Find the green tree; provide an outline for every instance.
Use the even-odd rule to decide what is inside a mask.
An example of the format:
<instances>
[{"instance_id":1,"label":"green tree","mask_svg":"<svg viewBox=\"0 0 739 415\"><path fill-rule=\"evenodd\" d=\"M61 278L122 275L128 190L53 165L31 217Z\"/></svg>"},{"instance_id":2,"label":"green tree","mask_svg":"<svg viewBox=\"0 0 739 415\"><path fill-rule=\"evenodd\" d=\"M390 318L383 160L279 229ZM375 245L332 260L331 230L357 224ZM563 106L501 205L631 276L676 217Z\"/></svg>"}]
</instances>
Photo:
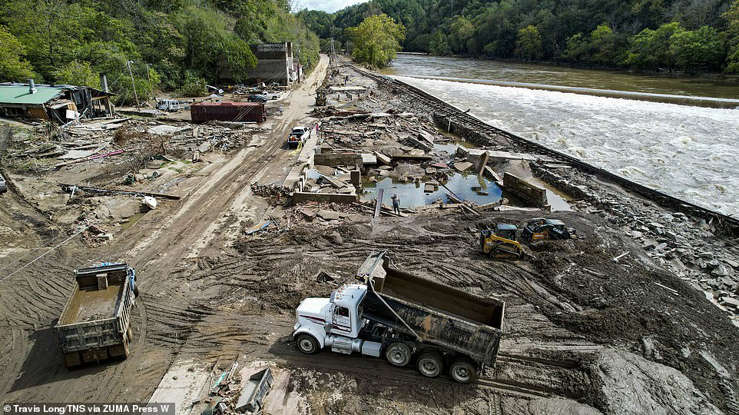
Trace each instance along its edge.
<instances>
[{"instance_id":1,"label":"green tree","mask_svg":"<svg viewBox=\"0 0 739 415\"><path fill-rule=\"evenodd\" d=\"M727 54L725 71L731 73L739 73L739 0L735 0L730 9L722 16L727 22L728 29L726 33L727 41Z\"/></svg>"},{"instance_id":2,"label":"green tree","mask_svg":"<svg viewBox=\"0 0 739 415\"><path fill-rule=\"evenodd\" d=\"M565 51L562 56L565 59L573 62L589 60L592 55L591 43L589 37L584 36L582 33L578 33L567 39Z\"/></svg>"},{"instance_id":3,"label":"green tree","mask_svg":"<svg viewBox=\"0 0 739 415\"><path fill-rule=\"evenodd\" d=\"M224 16L218 12L210 10L191 7L182 11L177 18L178 29L185 39L185 56L184 61L188 69L195 71L202 77L212 82L218 82L225 79L240 82L244 81L248 76L248 70L256 66L256 58L246 42L226 28Z\"/></svg>"},{"instance_id":4,"label":"green tree","mask_svg":"<svg viewBox=\"0 0 739 415\"><path fill-rule=\"evenodd\" d=\"M673 34L670 39L670 52L674 59L675 65L680 69L691 72L695 72L699 70L707 70L716 69L724 59L725 53L722 42L717 31L709 26L704 26L694 31L678 31Z\"/></svg>"},{"instance_id":5,"label":"green tree","mask_svg":"<svg viewBox=\"0 0 739 415\"><path fill-rule=\"evenodd\" d=\"M607 24L602 24L590 33L590 47L592 51L590 61L594 63L603 65L614 64L622 61L625 56L625 45L621 44L619 37Z\"/></svg>"},{"instance_id":6,"label":"green tree","mask_svg":"<svg viewBox=\"0 0 739 415\"><path fill-rule=\"evenodd\" d=\"M541 58L543 52L542 39L537 27L530 25L523 28L518 31L516 42L516 55L525 60L533 60Z\"/></svg>"},{"instance_id":7,"label":"green tree","mask_svg":"<svg viewBox=\"0 0 739 415\"><path fill-rule=\"evenodd\" d=\"M448 38L449 47L450 47L453 53L461 54L466 52L467 47L467 43L474 35L474 31L475 29L473 23L468 19L463 16L458 16L450 23L450 34Z\"/></svg>"},{"instance_id":8,"label":"green tree","mask_svg":"<svg viewBox=\"0 0 739 415\"><path fill-rule=\"evenodd\" d=\"M447 41L447 36L438 29L431 37L429 41L429 52L434 55L441 56L451 55L451 50Z\"/></svg>"},{"instance_id":9,"label":"green tree","mask_svg":"<svg viewBox=\"0 0 739 415\"><path fill-rule=\"evenodd\" d=\"M396 23L393 19L384 14L367 17L358 26L347 29L347 35L352 41L353 45L352 56L355 61L365 63L375 67L384 67L396 56L396 52L401 49L400 43L405 37L405 27L401 24Z\"/></svg>"},{"instance_id":10,"label":"green tree","mask_svg":"<svg viewBox=\"0 0 739 415\"><path fill-rule=\"evenodd\" d=\"M24 80L33 76L31 65L23 58L25 51L23 46L4 26L0 26L0 80Z\"/></svg>"},{"instance_id":11,"label":"green tree","mask_svg":"<svg viewBox=\"0 0 739 415\"><path fill-rule=\"evenodd\" d=\"M674 69L675 65L674 57L671 51L670 44L671 37L676 33L685 30L676 22L661 25L657 30L645 29L631 38L629 51L625 63L632 66L645 69L650 68L654 69L659 68Z\"/></svg>"},{"instance_id":12,"label":"green tree","mask_svg":"<svg viewBox=\"0 0 739 415\"><path fill-rule=\"evenodd\" d=\"M93 69L90 63L88 62L73 60L54 72L55 77L58 83L64 83L74 85L80 85L89 86L95 88L100 88L100 79L98 74Z\"/></svg>"}]
</instances>

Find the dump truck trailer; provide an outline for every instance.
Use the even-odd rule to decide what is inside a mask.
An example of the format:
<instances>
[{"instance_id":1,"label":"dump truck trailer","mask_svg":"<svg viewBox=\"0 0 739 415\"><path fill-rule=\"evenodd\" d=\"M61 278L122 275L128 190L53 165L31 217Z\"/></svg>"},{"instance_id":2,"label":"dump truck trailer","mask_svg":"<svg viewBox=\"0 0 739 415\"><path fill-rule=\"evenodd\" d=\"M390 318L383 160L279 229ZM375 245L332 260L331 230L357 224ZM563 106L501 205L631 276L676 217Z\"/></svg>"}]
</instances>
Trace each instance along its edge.
<instances>
[{"instance_id":1,"label":"dump truck trailer","mask_svg":"<svg viewBox=\"0 0 739 415\"><path fill-rule=\"evenodd\" d=\"M496 299L481 297L401 271L390 266L382 254L368 256L357 275L364 281L358 284L347 284L334 291L329 298L306 298L299 304L293 335L299 350L309 355L330 347L333 352L348 354L355 352L374 357L384 357L392 365L402 367L414 363L421 374L428 377L437 377L446 369L454 381L465 383L472 382L483 367L494 365L499 347L506 304Z\"/></svg>"},{"instance_id":2,"label":"dump truck trailer","mask_svg":"<svg viewBox=\"0 0 739 415\"><path fill-rule=\"evenodd\" d=\"M56 328L60 348L64 356L65 366L71 368L87 363L98 362L112 358L127 358L129 353L129 344L132 338L130 326L131 312L135 302L135 270L126 264L103 264L103 265L75 270L76 285L73 293L68 300L57 323Z\"/></svg>"}]
</instances>

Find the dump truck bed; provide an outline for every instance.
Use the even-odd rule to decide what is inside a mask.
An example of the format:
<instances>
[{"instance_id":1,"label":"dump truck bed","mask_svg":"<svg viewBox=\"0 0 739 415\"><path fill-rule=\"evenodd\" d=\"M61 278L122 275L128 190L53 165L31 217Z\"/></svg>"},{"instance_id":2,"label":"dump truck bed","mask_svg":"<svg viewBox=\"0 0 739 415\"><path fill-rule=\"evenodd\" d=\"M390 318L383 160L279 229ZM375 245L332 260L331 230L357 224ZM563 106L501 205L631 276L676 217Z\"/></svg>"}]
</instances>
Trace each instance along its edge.
<instances>
[{"instance_id":1,"label":"dump truck bed","mask_svg":"<svg viewBox=\"0 0 739 415\"><path fill-rule=\"evenodd\" d=\"M125 264L114 264L82 269L75 271L77 284L73 293L68 300L56 326L61 348L64 353L111 346L122 343L130 322L130 312L134 302L134 298L130 285L129 267Z\"/></svg>"},{"instance_id":2,"label":"dump truck bed","mask_svg":"<svg viewBox=\"0 0 739 415\"><path fill-rule=\"evenodd\" d=\"M370 289L363 303L365 317L382 323L413 336L418 336L419 341L463 354L481 364L492 365L495 361L502 332L505 305L502 301L481 297L386 266L387 276L382 280L376 281L374 290Z\"/></svg>"},{"instance_id":3,"label":"dump truck bed","mask_svg":"<svg viewBox=\"0 0 739 415\"><path fill-rule=\"evenodd\" d=\"M116 313L116 306L119 302L123 287L123 285L110 285L107 289L97 290L83 290L77 289L72 297L68 307L60 318L59 324L63 325L114 318Z\"/></svg>"}]
</instances>

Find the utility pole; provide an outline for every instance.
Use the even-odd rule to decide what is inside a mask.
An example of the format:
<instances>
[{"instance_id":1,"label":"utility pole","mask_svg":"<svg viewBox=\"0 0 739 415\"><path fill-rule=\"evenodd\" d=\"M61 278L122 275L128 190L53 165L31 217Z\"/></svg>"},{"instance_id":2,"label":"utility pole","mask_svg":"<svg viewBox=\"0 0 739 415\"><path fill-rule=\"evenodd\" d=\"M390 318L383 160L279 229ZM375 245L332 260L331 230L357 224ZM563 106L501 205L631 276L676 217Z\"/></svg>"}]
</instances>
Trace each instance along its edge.
<instances>
[{"instance_id":1,"label":"utility pole","mask_svg":"<svg viewBox=\"0 0 739 415\"><path fill-rule=\"evenodd\" d=\"M132 81L132 85L137 109L140 109L139 101L137 95L137 93L135 85L135 81L132 72L131 67L131 63L134 61L128 60L127 63L127 67Z\"/></svg>"}]
</instances>

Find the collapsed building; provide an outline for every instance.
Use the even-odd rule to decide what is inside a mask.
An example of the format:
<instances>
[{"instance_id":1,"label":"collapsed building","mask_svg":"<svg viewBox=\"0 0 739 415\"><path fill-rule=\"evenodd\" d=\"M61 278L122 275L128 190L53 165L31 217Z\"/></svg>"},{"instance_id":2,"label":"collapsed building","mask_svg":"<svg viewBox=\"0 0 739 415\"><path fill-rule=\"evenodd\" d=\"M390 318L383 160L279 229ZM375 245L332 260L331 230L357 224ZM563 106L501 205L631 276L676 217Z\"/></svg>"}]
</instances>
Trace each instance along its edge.
<instances>
[{"instance_id":1,"label":"collapsed building","mask_svg":"<svg viewBox=\"0 0 739 415\"><path fill-rule=\"evenodd\" d=\"M113 115L113 108L110 99L114 94L85 86L35 84L32 79L27 84L19 83L0 83L0 116L11 118L26 118L52 121L64 124L69 121L80 118L91 118Z\"/></svg>"},{"instance_id":2,"label":"collapsed building","mask_svg":"<svg viewBox=\"0 0 739 415\"><path fill-rule=\"evenodd\" d=\"M250 73L248 83L253 84L263 82L268 84L273 82L283 86L289 86L296 82L300 82L303 77L303 70L302 66L294 56L292 42L281 42L279 43L266 43L251 46L252 51L257 59L257 65Z\"/></svg>"}]
</instances>

